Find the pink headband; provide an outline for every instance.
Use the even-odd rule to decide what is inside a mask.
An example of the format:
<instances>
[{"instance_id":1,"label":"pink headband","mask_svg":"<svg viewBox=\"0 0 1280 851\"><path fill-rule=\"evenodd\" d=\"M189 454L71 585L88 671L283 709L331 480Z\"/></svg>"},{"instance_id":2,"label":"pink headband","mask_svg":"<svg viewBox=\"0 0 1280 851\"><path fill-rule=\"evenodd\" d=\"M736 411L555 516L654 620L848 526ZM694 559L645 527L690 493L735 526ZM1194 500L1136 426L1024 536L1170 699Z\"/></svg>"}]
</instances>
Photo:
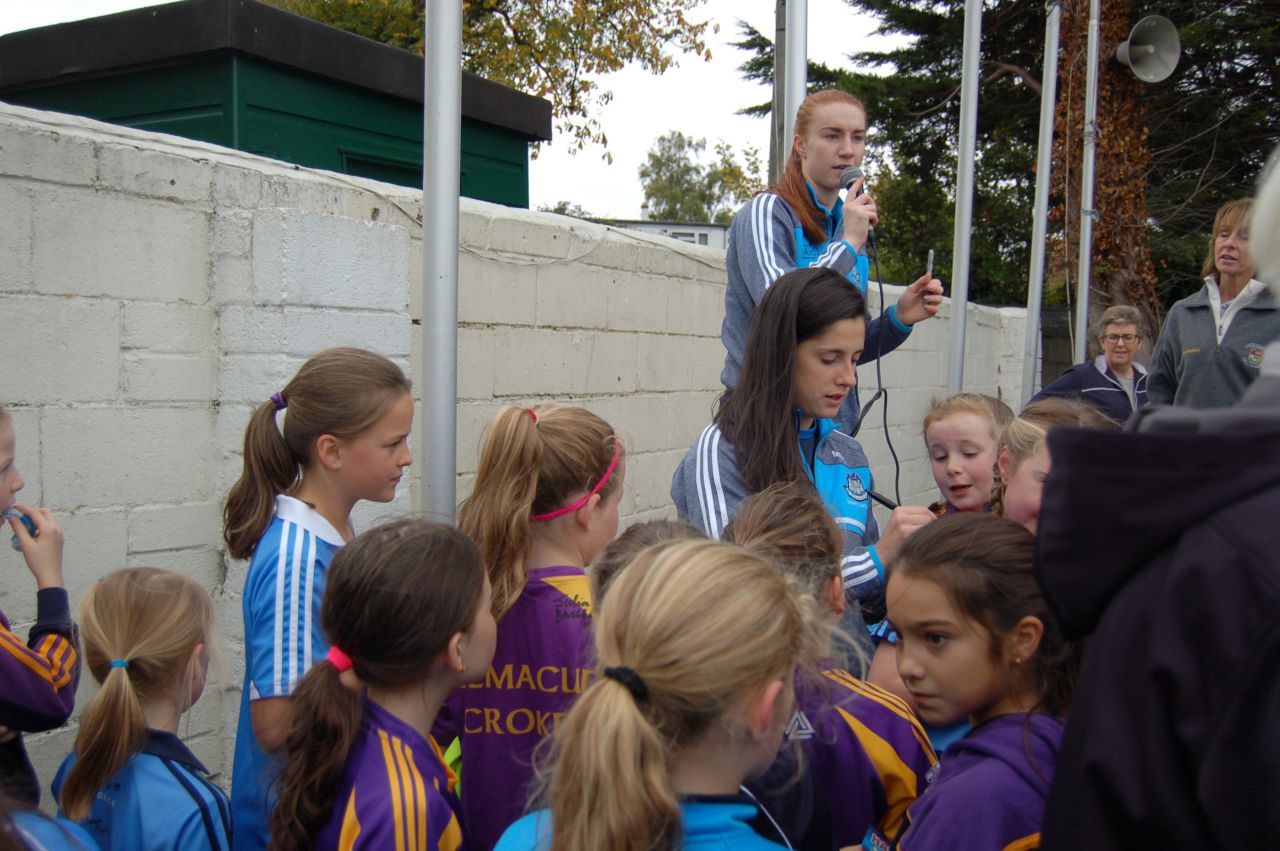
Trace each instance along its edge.
<instances>
[{"instance_id":1,"label":"pink headband","mask_svg":"<svg viewBox=\"0 0 1280 851\"><path fill-rule=\"evenodd\" d=\"M583 497L572 504L550 512L531 516L529 521L534 523L548 521L571 513L581 508L608 483L618 464L620 457L620 444L615 443L615 453L611 462L599 482Z\"/></svg>"},{"instance_id":2,"label":"pink headband","mask_svg":"<svg viewBox=\"0 0 1280 851\"><path fill-rule=\"evenodd\" d=\"M352 669L352 659L336 646L330 646L325 659L332 664L333 664L340 674Z\"/></svg>"}]
</instances>

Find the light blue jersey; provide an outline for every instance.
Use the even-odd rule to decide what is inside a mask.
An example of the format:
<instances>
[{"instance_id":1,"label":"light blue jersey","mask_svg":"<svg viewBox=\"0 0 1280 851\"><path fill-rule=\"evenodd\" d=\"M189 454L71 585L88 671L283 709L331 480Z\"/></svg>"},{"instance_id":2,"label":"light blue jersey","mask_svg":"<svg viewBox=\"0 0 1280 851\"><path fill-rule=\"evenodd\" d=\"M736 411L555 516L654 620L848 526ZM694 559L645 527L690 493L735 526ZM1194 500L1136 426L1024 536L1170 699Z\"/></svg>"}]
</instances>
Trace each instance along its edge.
<instances>
[{"instance_id":1,"label":"light blue jersey","mask_svg":"<svg viewBox=\"0 0 1280 851\"><path fill-rule=\"evenodd\" d=\"M186 746L172 733L150 730L147 742L96 794L89 817L79 822L103 851L222 851L231 847L231 811L226 795L208 779L207 771ZM65 758L51 786L55 797L59 796L66 777L77 759L74 753Z\"/></svg>"},{"instance_id":2,"label":"light blue jersey","mask_svg":"<svg viewBox=\"0 0 1280 851\"><path fill-rule=\"evenodd\" d=\"M318 620L328 566L344 540L331 524L305 503L282 494L277 497L276 514L254 549L243 595L246 665L237 733L231 797L236 815L234 843L236 849L265 849L268 842L268 819L273 795L269 792L283 762L263 752L254 735L250 711L251 700L289 696L314 661L322 660L329 649Z\"/></svg>"}]
</instances>

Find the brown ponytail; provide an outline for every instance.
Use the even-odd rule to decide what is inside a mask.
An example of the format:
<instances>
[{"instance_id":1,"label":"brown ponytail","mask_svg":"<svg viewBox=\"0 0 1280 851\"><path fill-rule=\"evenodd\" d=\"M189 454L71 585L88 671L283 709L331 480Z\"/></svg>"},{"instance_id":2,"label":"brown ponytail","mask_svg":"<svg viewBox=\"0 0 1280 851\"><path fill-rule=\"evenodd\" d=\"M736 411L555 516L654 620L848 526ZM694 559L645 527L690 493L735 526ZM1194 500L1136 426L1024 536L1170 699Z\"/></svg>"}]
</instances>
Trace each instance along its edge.
<instances>
[{"instance_id":1,"label":"brown ponytail","mask_svg":"<svg viewBox=\"0 0 1280 851\"><path fill-rule=\"evenodd\" d=\"M484 568L476 544L454 528L417 519L402 519L367 530L337 551L329 571L319 619L327 639L350 657L355 675L363 684L392 689L424 681L434 660L456 633L470 631L484 591ZM278 800L270 816L271 849L310 849L333 812L344 768L360 730L364 712L361 695L343 685L336 667L323 661L306 672L292 695L292 726L286 742L286 762L279 781Z\"/></svg>"},{"instance_id":2,"label":"brown ponytail","mask_svg":"<svg viewBox=\"0 0 1280 851\"><path fill-rule=\"evenodd\" d=\"M188 702L194 694L190 661L197 645L202 643L212 652L216 652L214 604L206 591L196 581L175 572L151 566L117 571L91 587L81 603L78 616L87 665L101 688L82 712L75 744L76 760L61 789L60 807L70 820L81 821L89 816L96 794L147 741L148 731L142 711L143 701L171 692L177 684Z\"/></svg>"},{"instance_id":3,"label":"brown ponytail","mask_svg":"<svg viewBox=\"0 0 1280 851\"><path fill-rule=\"evenodd\" d=\"M411 384L396 365L381 355L355 348L336 348L323 351L310 358L281 392L255 408L245 432L242 474L228 495L224 511L224 538L232 558L247 559L274 516L276 495L289 493L311 461L311 452L317 438L326 433L342 439L354 438L375 424L403 396L411 391Z\"/></svg>"},{"instance_id":4,"label":"brown ponytail","mask_svg":"<svg viewBox=\"0 0 1280 851\"><path fill-rule=\"evenodd\" d=\"M793 139L782 175L767 191L775 193L784 199L800 218L806 237L815 244L823 243L829 238L823 214L813 202L803 171L801 158L795 147ZM832 103L847 103L860 109L866 116L866 108L863 102L849 93L839 89L825 89L811 94L804 99L797 111L794 134L801 137L806 136L810 130L814 109Z\"/></svg>"},{"instance_id":5,"label":"brown ponytail","mask_svg":"<svg viewBox=\"0 0 1280 851\"><path fill-rule=\"evenodd\" d=\"M494 615L501 618L517 600L528 580L532 533L531 516L550 512L570 504L574 496L591 490L601 481L618 451L618 440L612 428L600 417L580 407L541 405L531 409L506 406L495 416L484 438L472 493L460 503L457 526L479 544L492 586ZM617 486L618 478L614 475L598 493L606 499Z\"/></svg>"}]
</instances>

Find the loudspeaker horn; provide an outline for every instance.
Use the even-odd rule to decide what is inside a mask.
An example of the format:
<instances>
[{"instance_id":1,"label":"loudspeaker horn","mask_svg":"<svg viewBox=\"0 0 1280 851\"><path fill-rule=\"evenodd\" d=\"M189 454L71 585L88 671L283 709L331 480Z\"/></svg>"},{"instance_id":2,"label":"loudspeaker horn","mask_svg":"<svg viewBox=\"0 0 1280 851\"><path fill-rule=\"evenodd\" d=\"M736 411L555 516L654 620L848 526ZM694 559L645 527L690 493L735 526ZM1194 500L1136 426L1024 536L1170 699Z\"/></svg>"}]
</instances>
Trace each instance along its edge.
<instances>
[{"instance_id":1,"label":"loudspeaker horn","mask_svg":"<svg viewBox=\"0 0 1280 851\"><path fill-rule=\"evenodd\" d=\"M1117 46L1115 53L1116 60L1129 67L1136 77L1147 83L1159 82L1169 77L1176 67L1180 54L1180 41L1176 27L1169 19L1158 15L1143 17L1133 28L1128 41Z\"/></svg>"}]
</instances>

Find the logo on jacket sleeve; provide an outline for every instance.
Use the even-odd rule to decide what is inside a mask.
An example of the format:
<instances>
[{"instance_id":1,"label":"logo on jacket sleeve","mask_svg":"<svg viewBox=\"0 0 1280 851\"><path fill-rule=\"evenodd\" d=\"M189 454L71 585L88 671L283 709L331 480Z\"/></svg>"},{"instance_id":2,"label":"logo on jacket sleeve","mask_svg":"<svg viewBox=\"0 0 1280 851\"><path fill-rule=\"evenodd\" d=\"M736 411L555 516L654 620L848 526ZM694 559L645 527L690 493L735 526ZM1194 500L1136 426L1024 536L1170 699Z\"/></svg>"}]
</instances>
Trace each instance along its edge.
<instances>
[{"instance_id":1,"label":"logo on jacket sleeve","mask_svg":"<svg viewBox=\"0 0 1280 851\"><path fill-rule=\"evenodd\" d=\"M1245 350L1245 354L1242 360L1245 365L1255 369L1261 367L1266 347L1256 344L1251 343L1246 345Z\"/></svg>"},{"instance_id":2,"label":"logo on jacket sleeve","mask_svg":"<svg viewBox=\"0 0 1280 851\"><path fill-rule=\"evenodd\" d=\"M868 497L867 490L856 473L849 473L846 478L845 491L852 499L859 501L865 501Z\"/></svg>"}]
</instances>

